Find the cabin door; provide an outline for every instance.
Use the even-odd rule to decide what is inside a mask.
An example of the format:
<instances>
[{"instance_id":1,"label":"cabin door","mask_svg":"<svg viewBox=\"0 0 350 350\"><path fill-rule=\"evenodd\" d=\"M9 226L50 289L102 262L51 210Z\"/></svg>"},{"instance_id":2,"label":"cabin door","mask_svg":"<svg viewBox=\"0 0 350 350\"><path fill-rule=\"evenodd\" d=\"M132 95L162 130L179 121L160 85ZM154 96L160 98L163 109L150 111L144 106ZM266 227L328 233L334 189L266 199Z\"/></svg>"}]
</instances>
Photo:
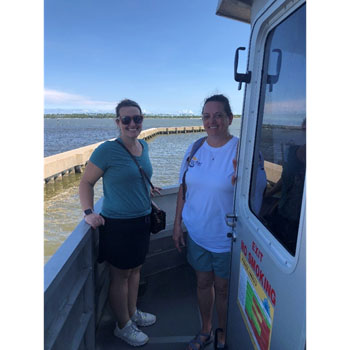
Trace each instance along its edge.
<instances>
[{"instance_id":1,"label":"cabin door","mask_svg":"<svg viewBox=\"0 0 350 350\"><path fill-rule=\"evenodd\" d=\"M306 137L305 18L305 4L293 2L290 6L284 6L278 9L278 0L260 16L253 27L248 67L252 74L251 82L246 88L241 136L237 186L235 197L234 211L227 219L232 227L232 253L227 326L227 341L228 349L295 350L305 348L305 199Z\"/></svg>"}]
</instances>

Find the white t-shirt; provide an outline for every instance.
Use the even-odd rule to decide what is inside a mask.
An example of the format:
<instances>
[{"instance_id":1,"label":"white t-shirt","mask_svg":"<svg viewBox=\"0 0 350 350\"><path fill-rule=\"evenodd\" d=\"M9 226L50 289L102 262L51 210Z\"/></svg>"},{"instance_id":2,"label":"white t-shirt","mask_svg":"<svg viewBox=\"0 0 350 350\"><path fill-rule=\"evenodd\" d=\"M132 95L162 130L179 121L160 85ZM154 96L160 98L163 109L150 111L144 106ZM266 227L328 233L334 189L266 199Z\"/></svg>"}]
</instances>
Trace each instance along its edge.
<instances>
[{"instance_id":1,"label":"white t-shirt","mask_svg":"<svg viewBox=\"0 0 350 350\"><path fill-rule=\"evenodd\" d=\"M186 176L186 186L187 184L186 199L182 214L183 221L192 240L207 250L214 252L226 252L230 251L231 245L231 240L226 236L230 230L225 221L225 214L233 212L233 205L234 187L231 182L231 179L234 174L233 163L233 159L236 157L238 138L234 137L223 146L218 148L210 147L206 140L200 148L199 148L190 162ZM179 180L181 185L187 158L191 151L193 144L191 144L187 150L181 167Z\"/></svg>"}]
</instances>

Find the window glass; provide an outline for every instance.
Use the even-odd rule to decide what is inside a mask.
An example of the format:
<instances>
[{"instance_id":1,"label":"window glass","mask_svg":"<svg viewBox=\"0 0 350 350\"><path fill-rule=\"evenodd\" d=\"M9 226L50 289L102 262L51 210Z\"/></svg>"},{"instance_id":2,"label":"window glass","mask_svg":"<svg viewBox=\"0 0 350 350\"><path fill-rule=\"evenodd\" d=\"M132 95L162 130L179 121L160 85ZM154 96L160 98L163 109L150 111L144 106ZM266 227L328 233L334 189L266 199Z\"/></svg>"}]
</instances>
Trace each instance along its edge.
<instances>
[{"instance_id":1,"label":"window glass","mask_svg":"<svg viewBox=\"0 0 350 350\"><path fill-rule=\"evenodd\" d=\"M305 35L305 4L276 27L269 33L265 46L258 119L250 191L250 207L253 212L279 241L290 254L295 255L301 205L303 194L306 164L306 68Z\"/></svg>"}]
</instances>

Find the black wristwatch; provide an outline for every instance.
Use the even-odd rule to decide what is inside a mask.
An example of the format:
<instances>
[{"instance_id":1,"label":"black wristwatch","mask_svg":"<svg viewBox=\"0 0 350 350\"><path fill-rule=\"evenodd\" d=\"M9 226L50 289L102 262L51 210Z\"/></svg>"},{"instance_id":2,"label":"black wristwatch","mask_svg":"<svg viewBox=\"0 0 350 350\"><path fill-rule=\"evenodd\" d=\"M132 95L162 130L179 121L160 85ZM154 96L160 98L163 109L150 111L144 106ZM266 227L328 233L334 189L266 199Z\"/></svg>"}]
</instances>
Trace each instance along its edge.
<instances>
[{"instance_id":1,"label":"black wristwatch","mask_svg":"<svg viewBox=\"0 0 350 350\"><path fill-rule=\"evenodd\" d=\"M89 215L93 213L93 210L89 208L89 209L84 210L84 214L85 216Z\"/></svg>"}]
</instances>

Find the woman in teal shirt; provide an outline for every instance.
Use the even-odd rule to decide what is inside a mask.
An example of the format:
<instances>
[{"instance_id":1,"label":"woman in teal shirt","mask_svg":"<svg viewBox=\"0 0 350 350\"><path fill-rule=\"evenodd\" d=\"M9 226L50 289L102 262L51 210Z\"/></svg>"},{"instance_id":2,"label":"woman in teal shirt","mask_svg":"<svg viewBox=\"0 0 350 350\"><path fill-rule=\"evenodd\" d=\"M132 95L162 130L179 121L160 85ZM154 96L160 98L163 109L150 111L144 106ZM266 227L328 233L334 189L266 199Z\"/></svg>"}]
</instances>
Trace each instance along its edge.
<instances>
[{"instance_id":1,"label":"woman in teal shirt","mask_svg":"<svg viewBox=\"0 0 350 350\"><path fill-rule=\"evenodd\" d=\"M106 141L94 150L87 165L79 187L81 205L85 215L85 221L94 228L99 227L99 262L105 261L109 264L111 277L109 295L110 304L117 318L114 334L133 346L140 346L145 344L150 338L137 327L146 326L156 323L156 316L148 313L142 312L136 308L140 276L140 270L149 248L150 232L150 215L151 211L150 198L150 188L146 186L135 163L125 149L117 141ZM119 141L134 155L150 179L152 175L152 168L148 153L148 146L145 141L137 139L142 129L143 114L140 107L136 102L127 99L120 102L116 108L116 123L120 131ZM104 198L101 214L93 212L94 185L101 176L103 180L103 186Z\"/></svg>"}]
</instances>

